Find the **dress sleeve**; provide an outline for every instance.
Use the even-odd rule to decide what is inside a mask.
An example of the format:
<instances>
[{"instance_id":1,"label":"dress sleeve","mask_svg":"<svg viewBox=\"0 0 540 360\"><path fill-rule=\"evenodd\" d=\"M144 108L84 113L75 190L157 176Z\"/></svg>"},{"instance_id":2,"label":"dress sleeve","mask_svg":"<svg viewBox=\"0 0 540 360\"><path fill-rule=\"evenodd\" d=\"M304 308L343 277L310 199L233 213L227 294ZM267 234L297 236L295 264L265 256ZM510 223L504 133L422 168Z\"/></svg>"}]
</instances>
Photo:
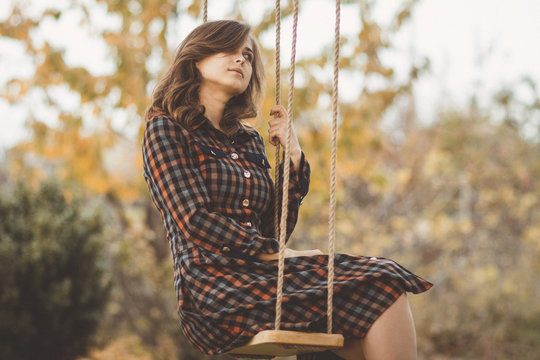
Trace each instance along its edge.
<instances>
[{"instance_id":1,"label":"dress sleeve","mask_svg":"<svg viewBox=\"0 0 540 360\"><path fill-rule=\"evenodd\" d=\"M247 229L235 220L216 212L210 211L211 200L199 170L193 163L186 138L180 126L171 120L164 118L155 118L148 123L143 138L143 164L148 186L152 188L150 193L157 194L154 200L163 216L168 215L188 241L208 251L225 255L244 257L252 257L259 253L276 253L279 249L279 244L273 237L264 237L254 229Z\"/></svg>"},{"instance_id":2,"label":"dress sleeve","mask_svg":"<svg viewBox=\"0 0 540 360\"><path fill-rule=\"evenodd\" d=\"M304 198L307 194L309 190L310 176L310 166L303 152L302 153L299 168L295 169L292 162L290 163L289 182L289 191L286 241L288 241L297 223L299 210ZM261 235L270 237L274 236L275 230L274 223L275 221L274 208L275 199L272 199L271 204L268 208L265 214L262 215L261 230ZM284 162L282 161L279 167L279 178L275 188L278 192L278 199L282 199L282 189ZM281 206L279 206L279 213L278 222L281 216Z\"/></svg>"}]
</instances>

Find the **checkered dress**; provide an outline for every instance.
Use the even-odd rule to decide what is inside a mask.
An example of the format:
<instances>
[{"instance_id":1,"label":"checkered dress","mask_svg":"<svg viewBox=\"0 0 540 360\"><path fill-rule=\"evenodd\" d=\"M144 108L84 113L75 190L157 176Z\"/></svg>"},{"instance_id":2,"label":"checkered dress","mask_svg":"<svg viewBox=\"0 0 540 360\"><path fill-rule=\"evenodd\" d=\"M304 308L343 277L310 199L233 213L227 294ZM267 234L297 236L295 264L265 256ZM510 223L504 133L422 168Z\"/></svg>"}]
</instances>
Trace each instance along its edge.
<instances>
[{"instance_id":1,"label":"checkered dress","mask_svg":"<svg viewBox=\"0 0 540 360\"><path fill-rule=\"evenodd\" d=\"M259 331L273 328L275 316L275 298L277 279L277 261L258 261L256 254L278 252L279 244L274 237L274 186L270 173L262 138L257 131L246 128L229 137L217 130L204 116L199 116L189 129L165 117L155 117L147 123L143 141L144 176L155 205L160 212L166 228L174 265L174 284L178 300L178 313L183 331L189 340L201 351L208 354L219 354L244 344ZM431 288L431 284L388 259L337 254L335 258L334 303L334 332L341 333L346 337L363 337L373 322L405 291L419 293ZM290 258L285 260L285 275L281 330L326 331L326 303L327 255ZM298 171L291 166L288 210L287 239L295 227L299 207L309 188L310 168L303 154Z\"/></svg>"}]
</instances>

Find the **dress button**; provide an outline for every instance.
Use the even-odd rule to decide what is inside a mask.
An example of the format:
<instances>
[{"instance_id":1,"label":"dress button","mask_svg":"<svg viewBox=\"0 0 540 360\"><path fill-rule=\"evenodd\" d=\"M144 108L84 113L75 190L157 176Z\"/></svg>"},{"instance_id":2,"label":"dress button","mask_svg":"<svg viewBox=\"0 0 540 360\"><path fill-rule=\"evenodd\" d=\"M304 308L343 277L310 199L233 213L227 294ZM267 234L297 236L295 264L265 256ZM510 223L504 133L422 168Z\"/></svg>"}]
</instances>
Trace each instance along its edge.
<instances>
[{"instance_id":1,"label":"dress button","mask_svg":"<svg viewBox=\"0 0 540 360\"><path fill-rule=\"evenodd\" d=\"M231 157L233 160L237 160L239 157L237 153L233 153L232 152Z\"/></svg>"},{"instance_id":2,"label":"dress button","mask_svg":"<svg viewBox=\"0 0 540 360\"><path fill-rule=\"evenodd\" d=\"M249 221L245 223L247 227L252 227L252 223Z\"/></svg>"},{"instance_id":3,"label":"dress button","mask_svg":"<svg viewBox=\"0 0 540 360\"><path fill-rule=\"evenodd\" d=\"M244 207L248 207L250 202L249 201L248 199L244 199L242 202L242 204Z\"/></svg>"},{"instance_id":4,"label":"dress button","mask_svg":"<svg viewBox=\"0 0 540 360\"><path fill-rule=\"evenodd\" d=\"M222 249L222 251L226 253L229 252L230 252L230 248L226 246L225 245Z\"/></svg>"},{"instance_id":5,"label":"dress button","mask_svg":"<svg viewBox=\"0 0 540 360\"><path fill-rule=\"evenodd\" d=\"M251 173L250 172L246 170L245 172L244 170L244 176L245 178L249 178L251 177Z\"/></svg>"}]
</instances>

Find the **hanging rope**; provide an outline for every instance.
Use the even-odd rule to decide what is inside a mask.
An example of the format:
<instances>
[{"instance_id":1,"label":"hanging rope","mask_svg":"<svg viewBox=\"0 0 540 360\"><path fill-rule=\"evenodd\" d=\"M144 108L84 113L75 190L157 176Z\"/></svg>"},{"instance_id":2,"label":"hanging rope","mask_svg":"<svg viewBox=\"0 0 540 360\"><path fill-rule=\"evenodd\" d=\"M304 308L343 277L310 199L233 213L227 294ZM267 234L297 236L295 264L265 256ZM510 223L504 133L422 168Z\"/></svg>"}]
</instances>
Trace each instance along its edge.
<instances>
[{"instance_id":1,"label":"hanging rope","mask_svg":"<svg viewBox=\"0 0 540 360\"><path fill-rule=\"evenodd\" d=\"M334 60L334 71L332 99L333 118L332 123L332 140L330 193L329 216L329 240L328 263L327 332L332 334L333 310L333 292L334 270L335 240L335 222L336 188L337 140L338 96L339 57L340 39L340 0L336 0L335 19ZM289 86L287 136L287 145L285 149L283 174L281 219L279 229L279 238L280 244L278 266L278 275L275 328L278 331L280 327L283 290L285 241L286 235L286 221L287 215L290 162L290 145L292 124L294 83L298 10L298 0L294 0L291 62L289 76ZM280 82L279 65L280 3L276 0L276 103L279 104ZM279 148L276 153L276 171L279 166ZM276 183L279 178L276 173ZM276 220L278 211L276 209Z\"/></svg>"},{"instance_id":2,"label":"hanging rope","mask_svg":"<svg viewBox=\"0 0 540 360\"><path fill-rule=\"evenodd\" d=\"M208 14L208 10L207 12L208 7L207 0L204 0L203 3L203 22L205 23L207 22Z\"/></svg>"},{"instance_id":3,"label":"hanging rope","mask_svg":"<svg viewBox=\"0 0 540 360\"><path fill-rule=\"evenodd\" d=\"M291 61L290 60L289 79L288 116L287 129L287 138L285 150L284 161L282 195L281 211L280 232L279 242L280 242L278 265L278 278L277 291L276 310L275 329L279 331L281 318L281 309L283 292L284 264L285 244L287 227L286 224L288 212L288 197L290 162L290 150L292 126L293 106L294 82L296 46L298 15L298 0L293 0L293 23Z\"/></svg>"},{"instance_id":4,"label":"hanging rope","mask_svg":"<svg viewBox=\"0 0 540 360\"><path fill-rule=\"evenodd\" d=\"M338 133L337 129L338 107L338 86L339 64L340 30L340 0L336 0L335 19L334 57L334 76L333 81L332 104L333 113L332 128L332 141L331 164L330 196L329 213L329 240L328 263L328 287L327 310L327 332L332 333L333 296L334 264L335 238L335 220L336 192L336 174L337 152L337 137Z\"/></svg>"},{"instance_id":5,"label":"hanging rope","mask_svg":"<svg viewBox=\"0 0 540 360\"><path fill-rule=\"evenodd\" d=\"M276 0L275 7L275 24L276 28L275 49L275 94L276 98L275 101L276 105L281 105L280 98L280 25L281 21L280 0ZM275 190L274 203L275 204L274 211L274 234L275 238L279 238L279 192ZM277 186L279 178L280 148L279 141L275 150L275 180L274 182Z\"/></svg>"}]
</instances>

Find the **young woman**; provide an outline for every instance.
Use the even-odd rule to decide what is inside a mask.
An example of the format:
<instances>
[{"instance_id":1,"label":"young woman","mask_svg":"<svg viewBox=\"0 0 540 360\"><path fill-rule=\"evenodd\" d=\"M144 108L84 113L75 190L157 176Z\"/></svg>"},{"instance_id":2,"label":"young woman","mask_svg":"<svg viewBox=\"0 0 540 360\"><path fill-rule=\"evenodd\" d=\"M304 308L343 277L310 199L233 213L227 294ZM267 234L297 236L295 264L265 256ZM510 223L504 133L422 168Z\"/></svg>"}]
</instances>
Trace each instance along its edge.
<instances>
[{"instance_id":1,"label":"young woman","mask_svg":"<svg viewBox=\"0 0 540 360\"><path fill-rule=\"evenodd\" d=\"M181 44L172 64L156 86L151 106L147 110L143 144L144 176L156 207L160 212L167 231L174 264L174 283L178 299L178 313L183 331L189 340L205 354L220 354L242 345L259 332L274 327L278 242L274 237L274 191L279 191L279 186L274 187L262 137L242 120L257 116L256 106L263 86L263 71L259 50L248 25L235 21L216 21L201 25L191 32ZM338 254L335 259L334 332L343 334L347 340L344 349L310 356L321 359L341 358L350 359L416 359L415 331L405 292L421 293L432 285L389 259ZM298 251L287 248L286 253L284 291L281 330L326 331L326 301L327 257L318 250ZM292 136L287 235L291 235L297 220L299 207L309 188L310 168L293 130ZM287 113L282 106L271 108L268 136L272 144L285 146Z\"/></svg>"}]
</instances>

